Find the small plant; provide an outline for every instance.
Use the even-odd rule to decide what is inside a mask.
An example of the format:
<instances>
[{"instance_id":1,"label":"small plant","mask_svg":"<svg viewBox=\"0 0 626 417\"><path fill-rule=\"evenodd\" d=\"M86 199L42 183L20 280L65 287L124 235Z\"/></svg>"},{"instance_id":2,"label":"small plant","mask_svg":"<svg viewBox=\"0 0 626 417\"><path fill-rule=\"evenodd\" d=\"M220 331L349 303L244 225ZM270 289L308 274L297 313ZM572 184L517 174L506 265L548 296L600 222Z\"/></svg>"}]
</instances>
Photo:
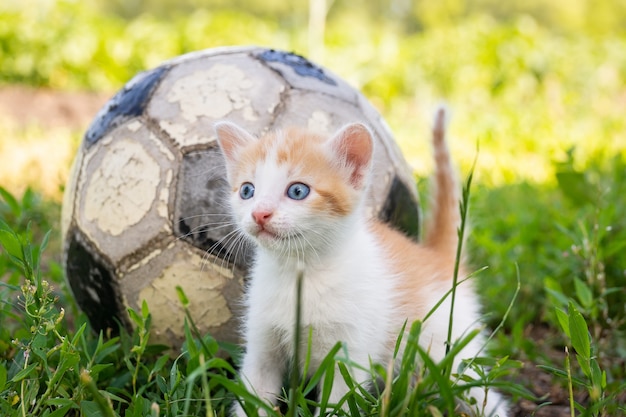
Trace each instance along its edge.
<instances>
[{"instance_id":1,"label":"small plant","mask_svg":"<svg viewBox=\"0 0 626 417\"><path fill-rule=\"evenodd\" d=\"M573 150L569 150L565 161L558 164L557 176L559 188L569 205L577 211L577 217L569 224L561 224L558 229L565 243L569 242L569 248L563 251L562 260L566 267L561 274L546 277L544 281L545 289L553 310L546 313L546 318L563 331L565 343L565 370L556 367L562 364L541 366L566 381L572 416L577 409L582 415L597 416L624 415L626 411L623 394L625 390L623 362L625 357L623 347L626 319L623 308L624 287L623 283L624 259L617 255L622 252L626 241L623 228L619 226L624 214L622 205L614 203L623 197L623 184L624 162L619 156L602 164L603 168L585 172L575 169ZM580 404L580 398L586 398L587 405Z\"/></svg>"},{"instance_id":2,"label":"small plant","mask_svg":"<svg viewBox=\"0 0 626 417\"><path fill-rule=\"evenodd\" d=\"M8 415L10 410L16 405L22 415L39 415L53 403L55 407L64 407L63 401L56 397L61 392L67 393L72 385L77 385L77 379L72 381L71 370L78 364L79 356L75 348L76 336L71 340L60 327L65 311L56 307L56 298L49 283L41 277L40 264L41 255L46 246L49 234L45 235L41 245L35 246L26 238L17 234L4 222L0 220L0 243L11 260L22 272L24 278L16 304L20 314L11 311L5 307L1 321L5 321L5 314L14 321L21 322L21 327L16 332L17 337L12 340L12 347L6 350L3 359L4 371L0 377L0 409ZM6 286L10 289L16 289L16 286ZM6 366L9 359L11 366Z\"/></svg>"},{"instance_id":3,"label":"small plant","mask_svg":"<svg viewBox=\"0 0 626 417\"><path fill-rule=\"evenodd\" d=\"M570 300L567 311L556 308L556 315L563 331L569 340L569 344L565 348L565 371L549 366L541 367L565 379L568 387L571 417L575 417L575 410L586 416L609 416L622 415L626 410L624 404L620 405L618 396L626 390L626 382L618 382L614 384L612 392L607 392L608 387L606 370L601 369L598 359L597 345L593 342L585 319L575 306L574 302ZM586 407L575 401L574 388L582 388L588 392L589 403ZM582 373L582 377L575 376L572 371L570 347L574 349L576 361Z\"/></svg>"}]
</instances>

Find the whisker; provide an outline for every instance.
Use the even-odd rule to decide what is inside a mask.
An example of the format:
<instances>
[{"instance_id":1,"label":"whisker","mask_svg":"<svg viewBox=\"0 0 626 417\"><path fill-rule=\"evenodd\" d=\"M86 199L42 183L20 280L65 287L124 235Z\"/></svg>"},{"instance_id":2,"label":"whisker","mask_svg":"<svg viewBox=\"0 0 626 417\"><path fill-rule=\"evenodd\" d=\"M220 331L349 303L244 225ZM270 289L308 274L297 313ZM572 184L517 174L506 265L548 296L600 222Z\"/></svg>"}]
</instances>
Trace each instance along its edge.
<instances>
[{"instance_id":1,"label":"whisker","mask_svg":"<svg viewBox=\"0 0 626 417\"><path fill-rule=\"evenodd\" d=\"M230 252L228 249L229 243L233 238L237 238L239 231L237 228L224 236L216 242L209 248L206 250L202 260L207 263L210 262L208 257L213 256L222 260L221 265L222 269L224 267L225 257L228 257L228 262L230 262ZM219 249L219 253L214 253L215 249ZM224 251L224 257L218 256Z\"/></svg>"},{"instance_id":2,"label":"whisker","mask_svg":"<svg viewBox=\"0 0 626 417\"><path fill-rule=\"evenodd\" d=\"M183 217L178 219L175 223L180 223L188 220L192 220L198 218L214 216L219 217L229 217L229 216L223 213L201 213L203 214L192 215Z\"/></svg>"},{"instance_id":3,"label":"whisker","mask_svg":"<svg viewBox=\"0 0 626 417\"><path fill-rule=\"evenodd\" d=\"M220 222L222 223L202 224L195 227L188 232L181 235L177 236L177 240L183 239L197 234L211 230L217 230L229 227L229 226L233 226L233 222Z\"/></svg>"}]
</instances>

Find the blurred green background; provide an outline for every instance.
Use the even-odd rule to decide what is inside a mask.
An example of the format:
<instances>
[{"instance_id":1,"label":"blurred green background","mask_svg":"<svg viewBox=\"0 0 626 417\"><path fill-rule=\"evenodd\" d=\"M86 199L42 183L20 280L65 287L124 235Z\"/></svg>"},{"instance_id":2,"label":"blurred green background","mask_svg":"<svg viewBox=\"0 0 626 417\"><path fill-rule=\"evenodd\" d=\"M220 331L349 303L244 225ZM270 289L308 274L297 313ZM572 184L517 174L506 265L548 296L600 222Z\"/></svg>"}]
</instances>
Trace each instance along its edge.
<instances>
[{"instance_id":1,"label":"blurred green background","mask_svg":"<svg viewBox=\"0 0 626 417\"><path fill-rule=\"evenodd\" d=\"M355 3L347 0L263 0L150 0L11 0L0 3L0 91L16 84L61 91L89 91L99 105L139 71L159 65L166 59L194 50L227 45L253 44L291 50L324 65L362 90L386 118L412 165L421 177L430 171L427 135L432 110L439 101L447 101L453 109L453 151L463 170L468 168L480 143L478 178L481 183L491 185L523 181L555 183L555 161L565 161L571 147L575 165L582 170L591 159L604 160L626 148L626 0L509 0L444 0L440 1L380 0ZM15 192L29 183L58 198L58 187L64 182L72 155L92 113L72 125L50 127L34 118L10 117L0 97L0 181Z\"/></svg>"}]
</instances>

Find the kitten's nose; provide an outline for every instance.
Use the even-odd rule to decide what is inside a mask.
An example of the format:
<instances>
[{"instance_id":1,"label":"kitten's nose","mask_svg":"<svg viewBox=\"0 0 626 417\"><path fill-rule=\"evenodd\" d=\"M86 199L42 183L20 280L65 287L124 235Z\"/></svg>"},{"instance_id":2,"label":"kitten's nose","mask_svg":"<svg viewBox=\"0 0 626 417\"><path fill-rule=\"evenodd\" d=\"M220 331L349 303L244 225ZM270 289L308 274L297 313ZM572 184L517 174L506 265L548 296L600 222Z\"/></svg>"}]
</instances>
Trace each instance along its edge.
<instances>
[{"instance_id":1,"label":"kitten's nose","mask_svg":"<svg viewBox=\"0 0 626 417\"><path fill-rule=\"evenodd\" d=\"M266 210L256 210L252 212L252 216L257 224L260 226L264 226L267 222L272 217L273 213L272 211Z\"/></svg>"}]
</instances>

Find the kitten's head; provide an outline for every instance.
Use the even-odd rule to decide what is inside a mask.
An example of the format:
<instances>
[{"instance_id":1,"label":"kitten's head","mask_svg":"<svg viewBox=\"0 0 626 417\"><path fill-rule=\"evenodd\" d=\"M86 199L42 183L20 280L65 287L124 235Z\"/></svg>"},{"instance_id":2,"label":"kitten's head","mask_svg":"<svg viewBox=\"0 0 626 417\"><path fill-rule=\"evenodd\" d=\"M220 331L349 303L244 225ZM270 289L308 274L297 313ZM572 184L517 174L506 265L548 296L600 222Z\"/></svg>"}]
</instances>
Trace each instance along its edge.
<instances>
[{"instance_id":1,"label":"kitten's head","mask_svg":"<svg viewBox=\"0 0 626 417\"><path fill-rule=\"evenodd\" d=\"M231 187L231 206L234 219L241 230L261 246L285 255L306 255L310 252L317 255L333 246L333 238L354 220L361 204L368 180L373 152L373 141L369 130L363 124L350 124L328 137L293 127L257 138L231 122L221 122L215 125L219 144L225 157L228 181Z\"/></svg>"}]
</instances>

